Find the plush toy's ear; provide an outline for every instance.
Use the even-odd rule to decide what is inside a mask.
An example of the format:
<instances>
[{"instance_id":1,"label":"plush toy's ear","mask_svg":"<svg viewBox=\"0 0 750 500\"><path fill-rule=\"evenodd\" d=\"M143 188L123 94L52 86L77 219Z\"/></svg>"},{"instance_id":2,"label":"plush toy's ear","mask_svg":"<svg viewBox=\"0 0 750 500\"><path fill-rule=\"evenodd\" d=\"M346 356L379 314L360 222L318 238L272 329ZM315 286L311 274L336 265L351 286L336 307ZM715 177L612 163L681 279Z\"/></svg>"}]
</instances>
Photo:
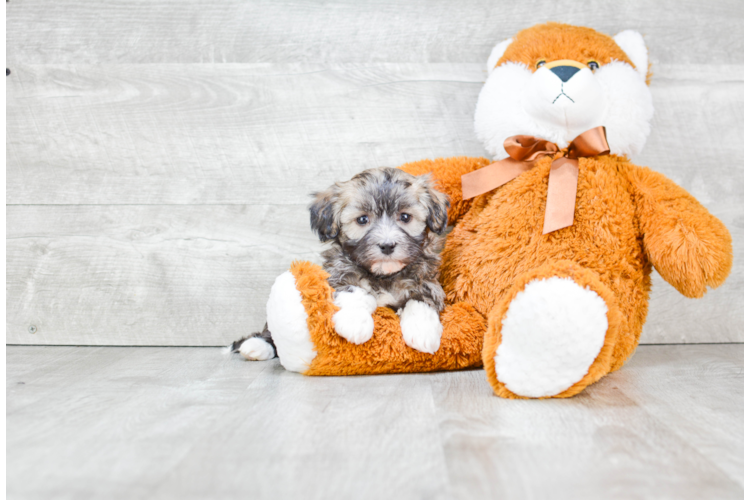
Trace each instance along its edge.
<instances>
[{"instance_id":1,"label":"plush toy's ear","mask_svg":"<svg viewBox=\"0 0 750 500\"><path fill-rule=\"evenodd\" d=\"M645 81L648 71L648 52L643 38L641 34L633 30L626 30L614 36L614 40L617 44L627 55L636 67L638 73Z\"/></svg>"},{"instance_id":2,"label":"plush toy's ear","mask_svg":"<svg viewBox=\"0 0 750 500\"><path fill-rule=\"evenodd\" d=\"M507 48L514 39L506 39L495 46L492 50L487 62L487 69L488 73L491 73L502 56Z\"/></svg>"}]
</instances>

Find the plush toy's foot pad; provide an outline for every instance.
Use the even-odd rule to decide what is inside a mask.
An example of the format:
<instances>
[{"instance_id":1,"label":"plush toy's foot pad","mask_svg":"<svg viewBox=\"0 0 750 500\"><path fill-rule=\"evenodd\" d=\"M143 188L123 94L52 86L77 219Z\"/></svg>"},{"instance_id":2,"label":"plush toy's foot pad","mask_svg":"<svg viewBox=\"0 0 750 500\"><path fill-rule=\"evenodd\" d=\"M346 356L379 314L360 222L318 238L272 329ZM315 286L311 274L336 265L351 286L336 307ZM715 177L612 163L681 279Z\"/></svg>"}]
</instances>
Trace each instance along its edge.
<instances>
[{"instance_id":1,"label":"plush toy's foot pad","mask_svg":"<svg viewBox=\"0 0 750 500\"><path fill-rule=\"evenodd\" d=\"M518 282L504 303L499 304L490 316L490 324L485 342L483 357L490 382L497 394L506 397L542 398L549 397L566 397L576 394L608 372L611 367L611 356L619 320L619 313L612 293L602 284L594 273L572 263L546 265L546 272L533 272Z\"/></svg>"},{"instance_id":2,"label":"plush toy's foot pad","mask_svg":"<svg viewBox=\"0 0 750 500\"><path fill-rule=\"evenodd\" d=\"M302 301L302 295L297 289L295 276L288 271L277 277L272 287L266 309L267 314L268 328L271 333L282 366L289 371L302 372L306 371L317 354L312 342L307 322L308 316ZM241 349L245 347L246 342L242 344Z\"/></svg>"},{"instance_id":3,"label":"plush toy's foot pad","mask_svg":"<svg viewBox=\"0 0 750 500\"><path fill-rule=\"evenodd\" d=\"M502 325L502 341L495 353L496 376L509 390L518 395L537 398L557 395L582 379L587 373L603 346L608 326L606 303L595 292L585 289L569 278L552 278L531 281L511 302Z\"/></svg>"}]
</instances>

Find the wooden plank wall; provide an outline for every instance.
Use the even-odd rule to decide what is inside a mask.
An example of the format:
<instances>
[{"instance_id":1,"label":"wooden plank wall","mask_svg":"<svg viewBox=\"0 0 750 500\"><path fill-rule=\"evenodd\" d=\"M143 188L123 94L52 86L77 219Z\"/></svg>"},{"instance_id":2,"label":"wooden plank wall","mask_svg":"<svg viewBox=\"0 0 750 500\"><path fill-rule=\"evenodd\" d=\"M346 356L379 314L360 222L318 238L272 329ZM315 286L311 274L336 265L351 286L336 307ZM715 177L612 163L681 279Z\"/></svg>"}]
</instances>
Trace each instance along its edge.
<instances>
[{"instance_id":1,"label":"wooden plank wall","mask_svg":"<svg viewBox=\"0 0 750 500\"><path fill-rule=\"evenodd\" d=\"M6 78L7 274L7 342L13 344L220 345L263 325L266 296L273 280L294 259L316 259L321 246L307 228L307 194L365 168L444 156L486 155L473 133L473 106L486 75L485 62L493 45L527 26L549 20L590 26L610 34L637 28L650 46L656 114L647 148L634 161L664 173L689 190L729 227L734 237L735 267L726 285L700 300L685 299L656 275L643 343L743 341L743 5L741 1L608 1L585 2L468 0L464 1L300 2L161 0L90 2L79 0L13 0L7 4L7 65L13 73Z\"/></svg>"}]
</instances>

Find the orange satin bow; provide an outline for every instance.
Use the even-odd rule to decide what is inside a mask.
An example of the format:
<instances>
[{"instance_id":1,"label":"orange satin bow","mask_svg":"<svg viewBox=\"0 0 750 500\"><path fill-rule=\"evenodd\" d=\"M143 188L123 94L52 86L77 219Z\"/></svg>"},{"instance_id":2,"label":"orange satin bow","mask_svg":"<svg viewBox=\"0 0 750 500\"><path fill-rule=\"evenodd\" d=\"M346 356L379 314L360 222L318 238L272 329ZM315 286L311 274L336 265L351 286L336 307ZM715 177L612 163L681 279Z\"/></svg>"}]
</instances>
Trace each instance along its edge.
<instances>
[{"instance_id":1,"label":"orange satin bow","mask_svg":"<svg viewBox=\"0 0 750 500\"><path fill-rule=\"evenodd\" d=\"M545 234L573 225L578 174L578 158L609 154L609 147L606 137L606 130L602 125L583 132L571 142L564 156L553 161L550 171L543 231ZM501 186L534 167L535 162L542 157L553 155L560 151L556 144L533 136L520 135L510 137L504 141L504 146L510 157L493 163L478 170L462 176L462 192L464 200L480 195Z\"/></svg>"}]
</instances>

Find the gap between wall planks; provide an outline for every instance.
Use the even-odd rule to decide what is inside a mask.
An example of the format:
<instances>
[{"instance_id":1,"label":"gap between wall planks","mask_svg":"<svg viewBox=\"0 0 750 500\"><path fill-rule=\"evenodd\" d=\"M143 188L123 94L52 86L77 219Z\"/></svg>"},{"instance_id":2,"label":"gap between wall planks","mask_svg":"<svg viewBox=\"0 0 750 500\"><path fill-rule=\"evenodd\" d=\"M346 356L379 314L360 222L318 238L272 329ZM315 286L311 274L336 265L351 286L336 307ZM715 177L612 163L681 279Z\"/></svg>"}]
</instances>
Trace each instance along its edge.
<instances>
[{"instance_id":1,"label":"gap between wall planks","mask_svg":"<svg viewBox=\"0 0 750 500\"><path fill-rule=\"evenodd\" d=\"M265 320L265 303L273 280L295 259L319 260L319 244L308 230L304 206L116 206L8 206L8 265L6 338L9 343L33 344L128 345L224 345L262 326ZM700 301L686 300L654 273L655 286L643 338L644 343L742 341L742 308L736 303L742 296L742 274L735 272L729 282ZM37 331L32 335L28 330L32 325Z\"/></svg>"},{"instance_id":2,"label":"gap between wall planks","mask_svg":"<svg viewBox=\"0 0 750 500\"><path fill-rule=\"evenodd\" d=\"M504 28L479 33L453 23L458 10L469 12L471 6L440 4L424 13L421 22L393 37L400 22L424 7L419 2L399 3L402 16L389 22L369 24L397 7L306 3L289 12L287 39L269 21L283 7L255 2L218 2L201 17L191 16L198 3L111 3L94 8L81 2L19 3L8 4L8 64L6 121L7 207L7 342L16 343L220 345L263 325L265 302L271 282L294 258L316 259L320 247L306 226L306 194L365 168L439 156L486 155L473 135L473 107L485 76L484 61L494 43L529 23L519 14L500 16L484 2L485 21ZM643 342L742 342L743 254L743 78L740 52L731 50L743 28L731 15L741 4L691 5L692 33L686 40L680 21L686 6L673 12L669 22L619 11L618 3L603 2L595 10L567 13L559 20L591 25L612 33L629 27L641 30L652 48L656 115L646 150L633 161L664 173L690 191L729 227L734 237L735 267L727 284L698 302L684 298L656 276ZM346 45L342 43L354 19L370 19ZM657 14L672 4L642 4L642 8ZM32 26L45 26L28 32L21 45L17 33ZM602 12L623 14L625 18L605 21ZM216 28L222 15L235 19ZM192 64L228 60L234 64ZM234 21L254 19L246 26Z\"/></svg>"}]
</instances>

